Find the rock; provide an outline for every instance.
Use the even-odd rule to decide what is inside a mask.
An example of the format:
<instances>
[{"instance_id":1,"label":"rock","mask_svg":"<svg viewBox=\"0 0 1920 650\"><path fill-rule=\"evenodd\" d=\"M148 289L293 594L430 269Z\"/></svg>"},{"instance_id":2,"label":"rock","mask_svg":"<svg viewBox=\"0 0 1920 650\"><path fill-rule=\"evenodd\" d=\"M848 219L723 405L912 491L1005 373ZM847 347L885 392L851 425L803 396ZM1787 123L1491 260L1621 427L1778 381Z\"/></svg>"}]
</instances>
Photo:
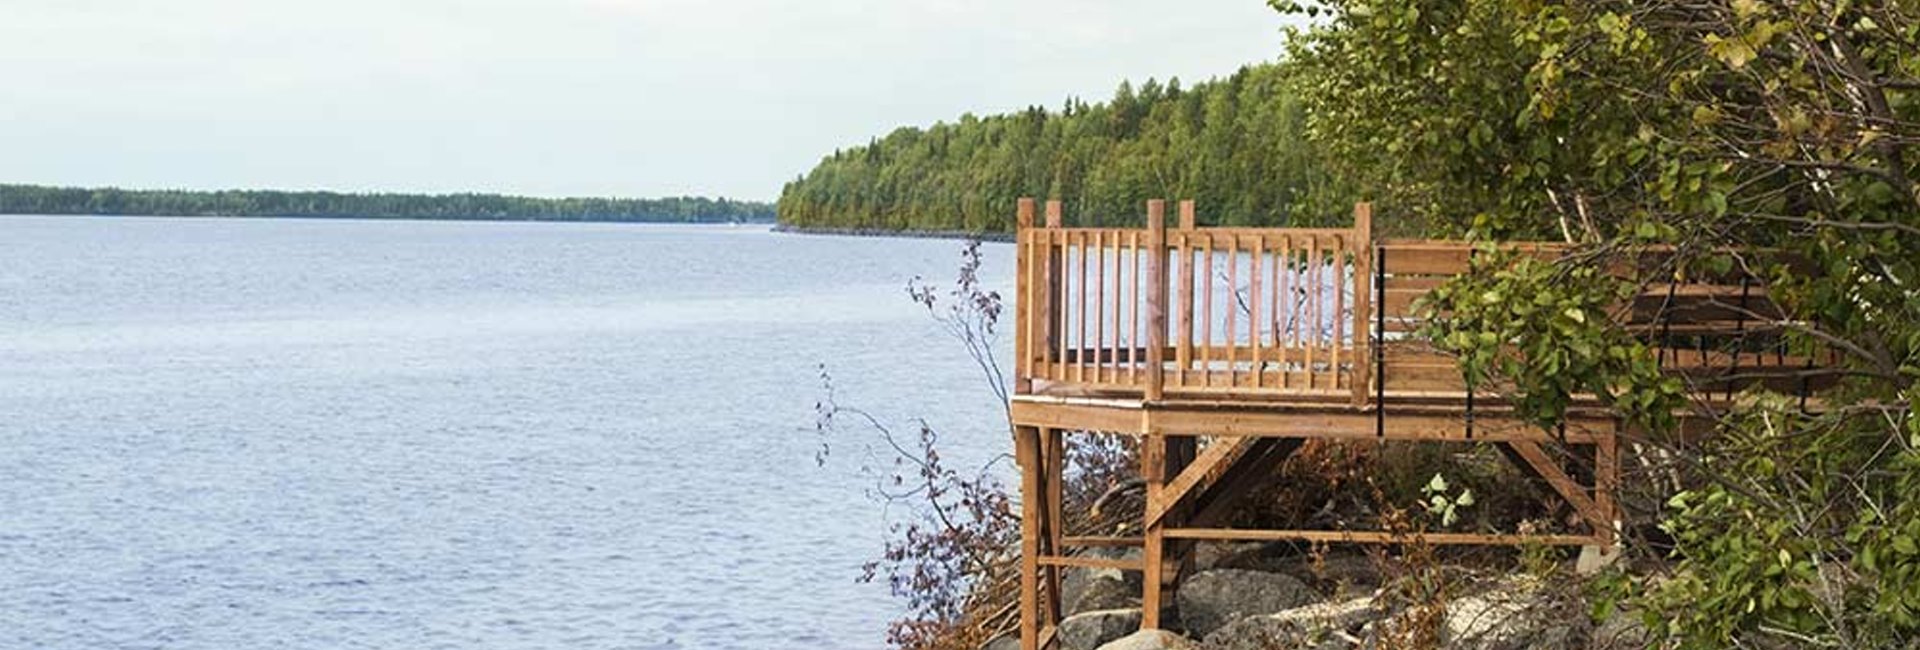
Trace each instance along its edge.
<instances>
[{"instance_id":1,"label":"rock","mask_svg":"<svg viewBox=\"0 0 1920 650\"><path fill-rule=\"evenodd\" d=\"M1096 650L1193 650L1197 647L1191 640L1176 634L1161 630L1142 630L1098 647Z\"/></svg>"},{"instance_id":2,"label":"rock","mask_svg":"<svg viewBox=\"0 0 1920 650\"><path fill-rule=\"evenodd\" d=\"M1068 616L1090 611L1139 607L1140 573L1108 568L1073 568L1066 571L1062 579L1061 589L1063 613ZM1141 549L1125 549L1095 549L1087 555L1111 559L1139 559Z\"/></svg>"},{"instance_id":3,"label":"rock","mask_svg":"<svg viewBox=\"0 0 1920 650\"><path fill-rule=\"evenodd\" d=\"M1267 544L1260 542L1229 542L1203 541L1195 544L1193 551L1193 563L1192 570L1196 572L1222 568L1253 568L1252 565L1259 563Z\"/></svg>"},{"instance_id":4,"label":"rock","mask_svg":"<svg viewBox=\"0 0 1920 650\"><path fill-rule=\"evenodd\" d=\"M979 650L1019 650L1020 646L1018 632L1008 632L997 636L981 646Z\"/></svg>"},{"instance_id":5,"label":"rock","mask_svg":"<svg viewBox=\"0 0 1920 650\"><path fill-rule=\"evenodd\" d=\"M1140 630L1141 614L1139 609L1115 609L1085 612L1067 617L1060 622L1057 633L1059 644L1063 650L1094 650L1109 642Z\"/></svg>"},{"instance_id":6,"label":"rock","mask_svg":"<svg viewBox=\"0 0 1920 650\"><path fill-rule=\"evenodd\" d=\"M1380 568L1373 558L1355 554L1339 554L1326 556L1317 566L1304 559L1300 572L1293 574L1339 599L1357 598L1369 595L1384 583Z\"/></svg>"},{"instance_id":7,"label":"rock","mask_svg":"<svg viewBox=\"0 0 1920 650\"><path fill-rule=\"evenodd\" d=\"M1581 607L1557 604L1538 586L1518 580L1509 580L1486 592L1448 602L1443 631L1448 647L1481 650L1565 649L1585 646L1589 619Z\"/></svg>"},{"instance_id":8,"label":"rock","mask_svg":"<svg viewBox=\"0 0 1920 650\"><path fill-rule=\"evenodd\" d=\"M1590 650L1641 650L1650 646L1654 637L1641 621L1637 614L1620 611L1616 611L1598 625L1593 632L1589 646Z\"/></svg>"},{"instance_id":9,"label":"rock","mask_svg":"<svg viewBox=\"0 0 1920 650\"><path fill-rule=\"evenodd\" d=\"M1269 614L1296 608L1318 600L1317 594L1298 579L1287 575L1236 569L1217 569L1195 574L1180 585L1176 598L1181 619L1188 633L1196 637L1204 638L1217 629L1237 619L1252 615Z\"/></svg>"},{"instance_id":10,"label":"rock","mask_svg":"<svg viewBox=\"0 0 1920 650\"><path fill-rule=\"evenodd\" d=\"M1381 615L1371 598L1359 598L1343 602L1313 604L1273 614L1249 616L1233 621L1206 636L1200 647L1204 650L1266 650L1273 648L1328 650L1339 650L1350 647L1348 629L1362 625Z\"/></svg>"}]
</instances>

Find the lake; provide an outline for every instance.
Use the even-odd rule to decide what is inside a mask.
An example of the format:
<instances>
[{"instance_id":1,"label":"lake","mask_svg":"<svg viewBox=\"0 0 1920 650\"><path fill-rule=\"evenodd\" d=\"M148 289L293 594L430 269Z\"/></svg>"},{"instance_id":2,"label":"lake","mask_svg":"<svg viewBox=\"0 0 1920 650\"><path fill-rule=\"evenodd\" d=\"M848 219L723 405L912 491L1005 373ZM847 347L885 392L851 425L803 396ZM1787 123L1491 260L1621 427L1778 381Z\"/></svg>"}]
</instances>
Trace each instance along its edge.
<instances>
[{"instance_id":1,"label":"lake","mask_svg":"<svg viewBox=\"0 0 1920 650\"><path fill-rule=\"evenodd\" d=\"M884 625L901 610L884 585L856 583L861 564L880 555L889 510L869 498L859 431L838 439L824 468L815 463L820 364L827 364L842 399L902 424L921 416L940 428L960 463L983 464L1008 445L997 402L964 352L907 299L904 284L918 274L946 284L957 268L960 242L787 235L751 228L592 224L157 218L0 217L0 548L0 647L109 648L869 648L883 646ZM988 245L988 280L1003 290L1012 283L1011 247Z\"/></svg>"}]
</instances>

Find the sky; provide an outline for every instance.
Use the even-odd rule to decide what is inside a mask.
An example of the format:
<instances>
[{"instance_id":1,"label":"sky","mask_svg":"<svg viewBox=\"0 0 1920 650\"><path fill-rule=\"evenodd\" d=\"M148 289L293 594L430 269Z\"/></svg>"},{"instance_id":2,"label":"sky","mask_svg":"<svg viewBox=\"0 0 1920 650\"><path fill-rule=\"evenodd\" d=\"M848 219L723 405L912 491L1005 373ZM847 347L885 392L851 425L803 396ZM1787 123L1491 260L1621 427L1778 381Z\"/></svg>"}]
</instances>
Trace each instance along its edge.
<instances>
[{"instance_id":1,"label":"sky","mask_svg":"<svg viewBox=\"0 0 1920 650\"><path fill-rule=\"evenodd\" d=\"M143 188L257 188L440 192L474 191L553 196L713 195L768 200L827 153L896 129L1038 104L1056 108L1070 95L1100 101L1123 79L1178 77L1188 84L1278 56L1285 19L1257 0L0 0L0 182Z\"/></svg>"}]
</instances>

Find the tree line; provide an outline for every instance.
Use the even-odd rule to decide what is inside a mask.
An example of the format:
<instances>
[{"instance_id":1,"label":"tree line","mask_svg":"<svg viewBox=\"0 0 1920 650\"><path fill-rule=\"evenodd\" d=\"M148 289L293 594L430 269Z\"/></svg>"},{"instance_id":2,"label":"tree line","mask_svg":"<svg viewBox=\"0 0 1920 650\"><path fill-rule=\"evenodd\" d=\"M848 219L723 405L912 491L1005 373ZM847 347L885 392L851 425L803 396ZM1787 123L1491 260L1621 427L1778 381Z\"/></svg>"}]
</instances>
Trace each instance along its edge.
<instances>
[{"instance_id":1,"label":"tree line","mask_svg":"<svg viewBox=\"0 0 1920 650\"><path fill-rule=\"evenodd\" d=\"M490 194L445 194L345 193L325 191L230 190L206 191L55 187L30 185L0 185L0 214L192 216L235 216L340 218L706 223L750 221L766 222L774 219L774 207L769 203L704 197L675 197L652 199L602 198L543 198Z\"/></svg>"},{"instance_id":2,"label":"tree line","mask_svg":"<svg viewBox=\"0 0 1920 650\"><path fill-rule=\"evenodd\" d=\"M1276 63L1245 66L1231 75L1184 88L1178 79L1121 83L1111 99L1096 104L1069 98L1058 111L1036 106L1014 113L981 117L970 115L926 128L902 128L864 145L836 151L784 188L778 203L780 221L790 226L979 232L1011 230L1015 198L1030 196L1062 200L1075 224L1139 223L1148 198L1192 198L1200 203L1202 222L1230 225L1321 223L1345 213L1332 178L1321 171L1301 136L1306 115L1288 87L1286 70Z\"/></svg>"}]
</instances>

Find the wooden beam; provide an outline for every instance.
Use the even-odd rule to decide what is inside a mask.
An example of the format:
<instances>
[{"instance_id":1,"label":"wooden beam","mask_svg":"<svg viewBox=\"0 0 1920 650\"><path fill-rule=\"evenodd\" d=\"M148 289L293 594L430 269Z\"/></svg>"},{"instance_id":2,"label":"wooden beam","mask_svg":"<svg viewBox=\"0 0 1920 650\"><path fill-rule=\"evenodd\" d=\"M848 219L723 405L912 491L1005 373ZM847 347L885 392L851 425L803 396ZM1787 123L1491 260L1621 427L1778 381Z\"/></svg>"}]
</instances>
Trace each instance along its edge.
<instances>
[{"instance_id":1,"label":"wooden beam","mask_svg":"<svg viewBox=\"0 0 1920 650\"><path fill-rule=\"evenodd\" d=\"M1271 477L1275 469L1305 443L1299 438L1263 438L1256 441L1252 449L1242 456L1200 494L1194 499L1196 512L1191 521L1193 525L1204 527L1216 525L1226 518L1232 507L1262 481Z\"/></svg>"},{"instance_id":2,"label":"wooden beam","mask_svg":"<svg viewBox=\"0 0 1920 650\"><path fill-rule=\"evenodd\" d=\"M1377 531L1268 530L1214 528L1170 528L1163 532L1167 538L1182 539L1228 541L1305 541L1309 542L1393 544L1424 543L1438 545L1513 545L1536 544L1574 546L1595 544L1598 538L1590 535L1533 535L1465 533L1443 533L1405 534Z\"/></svg>"},{"instance_id":3,"label":"wooden beam","mask_svg":"<svg viewBox=\"0 0 1920 650\"><path fill-rule=\"evenodd\" d=\"M1171 481L1167 483L1165 499L1151 507L1145 513L1145 522L1158 523L1166 513L1179 505L1194 489L1210 476L1215 475L1226 466L1239 458L1250 446L1251 438L1220 438L1203 451Z\"/></svg>"},{"instance_id":4,"label":"wooden beam","mask_svg":"<svg viewBox=\"0 0 1920 650\"><path fill-rule=\"evenodd\" d=\"M1016 427L1015 435L1016 459L1022 474L1021 510L1022 514L1021 530L1022 550L1019 589L1021 650L1038 650L1041 613L1039 588L1041 523L1044 511L1041 502L1039 433L1035 427Z\"/></svg>"},{"instance_id":5,"label":"wooden beam","mask_svg":"<svg viewBox=\"0 0 1920 650\"><path fill-rule=\"evenodd\" d=\"M1611 516L1602 512L1596 503L1588 495L1585 488L1576 483L1536 442L1515 440L1505 442L1512 449L1551 487L1572 505L1593 527L1598 534L1612 529Z\"/></svg>"},{"instance_id":6,"label":"wooden beam","mask_svg":"<svg viewBox=\"0 0 1920 650\"><path fill-rule=\"evenodd\" d=\"M1064 567L1102 569L1115 569L1137 571L1144 569L1144 562L1140 559L1125 559L1088 556L1053 556L1040 556L1037 561L1040 565L1050 567Z\"/></svg>"},{"instance_id":7,"label":"wooden beam","mask_svg":"<svg viewBox=\"0 0 1920 650\"><path fill-rule=\"evenodd\" d=\"M1115 536L1069 536L1063 539L1063 546L1067 548L1108 547L1137 547L1142 545L1143 539L1139 537Z\"/></svg>"}]
</instances>

